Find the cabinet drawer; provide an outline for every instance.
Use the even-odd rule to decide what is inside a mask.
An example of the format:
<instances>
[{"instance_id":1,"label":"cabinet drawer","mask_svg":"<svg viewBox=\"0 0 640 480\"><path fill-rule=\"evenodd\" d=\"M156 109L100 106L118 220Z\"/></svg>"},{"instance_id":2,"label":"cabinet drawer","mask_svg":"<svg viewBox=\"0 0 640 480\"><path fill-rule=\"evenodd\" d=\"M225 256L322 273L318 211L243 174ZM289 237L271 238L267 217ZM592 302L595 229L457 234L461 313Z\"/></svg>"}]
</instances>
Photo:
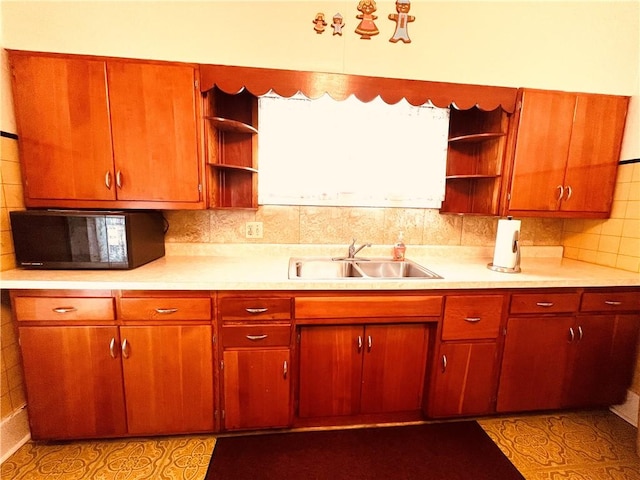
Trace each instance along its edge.
<instances>
[{"instance_id":1,"label":"cabinet drawer","mask_svg":"<svg viewBox=\"0 0 640 480\"><path fill-rule=\"evenodd\" d=\"M347 296L325 297L297 297L295 301L296 319L345 318L405 317L429 317L440 316L442 301L442 296L432 296L426 297L397 295L399 296Z\"/></svg>"},{"instance_id":2,"label":"cabinet drawer","mask_svg":"<svg viewBox=\"0 0 640 480\"><path fill-rule=\"evenodd\" d=\"M222 341L223 347L260 347L283 346L289 346L291 329L290 325L282 325L256 324L254 325L225 325L222 329Z\"/></svg>"},{"instance_id":3,"label":"cabinet drawer","mask_svg":"<svg viewBox=\"0 0 640 480\"><path fill-rule=\"evenodd\" d=\"M580 301L580 295L577 293L536 293L534 294L518 294L512 295L511 300L510 313L515 314L521 314L564 313L572 313L577 312Z\"/></svg>"},{"instance_id":4,"label":"cabinet drawer","mask_svg":"<svg viewBox=\"0 0 640 480\"><path fill-rule=\"evenodd\" d=\"M586 312L591 312L600 311L604 312L611 311L640 311L640 292L588 292L583 294L581 306L581 311Z\"/></svg>"},{"instance_id":5,"label":"cabinet drawer","mask_svg":"<svg viewBox=\"0 0 640 480\"><path fill-rule=\"evenodd\" d=\"M257 297L253 298L224 298L220 300L219 309L222 320L287 320L291 318L291 302L290 298L264 298Z\"/></svg>"},{"instance_id":6,"label":"cabinet drawer","mask_svg":"<svg viewBox=\"0 0 640 480\"><path fill-rule=\"evenodd\" d=\"M502 317L504 297L500 295L481 295L477 296L446 296L442 336L442 340L467 339L480 339L497 338Z\"/></svg>"},{"instance_id":7,"label":"cabinet drawer","mask_svg":"<svg viewBox=\"0 0 640 480\"><path fill-rule=\"evenodd\" d=\"M207 320L211 319L211 303L209 298L175 298L168 297L164 298L123 298L120 300L119 317L123 320Z\"/></svg>"},{"instance_id":8,"label":"cabinet drawer","mask_svg":"<svg viewBox=\"0 0 640 480\"><path fill-rule=\"evenodd\" d=\"M15 297L14 302L16 319L19 321L58 321L79 320L83 321L98 320L114 320L115 316L114 309L114 303L112 298L89 298L67 297Z\"/></svg>"}]
</instances>

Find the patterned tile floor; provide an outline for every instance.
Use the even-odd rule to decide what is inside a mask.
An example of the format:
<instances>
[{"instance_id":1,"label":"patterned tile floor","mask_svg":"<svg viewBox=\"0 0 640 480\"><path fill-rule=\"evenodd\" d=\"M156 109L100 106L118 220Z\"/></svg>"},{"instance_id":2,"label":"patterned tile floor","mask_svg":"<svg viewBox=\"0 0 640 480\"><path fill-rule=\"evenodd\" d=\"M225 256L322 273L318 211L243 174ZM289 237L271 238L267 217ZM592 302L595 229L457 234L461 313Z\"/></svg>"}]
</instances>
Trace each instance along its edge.
<instances>
[{"instance_id":1,"label":"patterned tile floor","mask_svg":"<svg viewBox=\"0 0 640 480\"><path fill-rule=\"evenodd\" d=\"M588 411L487 418L478 420L490 436L528 480L640 480L640 459L635 452L636 429L608 411ZM214 436L184 436L150 439L137 439L51 443L27 443L1 465L1 480L137 480L142 479L165 480L203 480L215 442Z\"/></svg>"},{"instance_id":2,"label":"patterned tile floor","mask_svg":"<svg viewBox=\"0 0 640 480\"><path fill-rule=\"evenodd\" d=\"M552 414L489 418L478 421L489 435L527 480L640 480L640 458L636 453L636 444L637 432L636 428L612 413L606 411L562 412Z\"/></svg>"}]
</instances>

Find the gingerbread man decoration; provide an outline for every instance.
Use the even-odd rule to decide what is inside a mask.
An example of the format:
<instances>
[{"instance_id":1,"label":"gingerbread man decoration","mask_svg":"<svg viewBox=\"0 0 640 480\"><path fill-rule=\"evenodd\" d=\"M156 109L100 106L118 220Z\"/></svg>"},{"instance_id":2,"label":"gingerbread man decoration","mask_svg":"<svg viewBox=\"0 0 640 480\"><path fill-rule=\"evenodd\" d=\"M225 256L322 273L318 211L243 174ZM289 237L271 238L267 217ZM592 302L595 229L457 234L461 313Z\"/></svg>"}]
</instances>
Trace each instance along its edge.
<instances>
[{"instance_id":1,"label":"gingerbread man decoration","mask_svg":"<svg viewBox=\"0 0 640 480\"><path fill-rule=\"evenodd\" d=\"M408 34L408 23L415 21L415 16L409 15L408 13L410 9L410 0L396 0L396 14L390 14L388 18L391 20L396 22L396 26L394 34L389 41L393 43L400 41L404 43L410 43L411 41Z\"/></svg>"}]
</instances>

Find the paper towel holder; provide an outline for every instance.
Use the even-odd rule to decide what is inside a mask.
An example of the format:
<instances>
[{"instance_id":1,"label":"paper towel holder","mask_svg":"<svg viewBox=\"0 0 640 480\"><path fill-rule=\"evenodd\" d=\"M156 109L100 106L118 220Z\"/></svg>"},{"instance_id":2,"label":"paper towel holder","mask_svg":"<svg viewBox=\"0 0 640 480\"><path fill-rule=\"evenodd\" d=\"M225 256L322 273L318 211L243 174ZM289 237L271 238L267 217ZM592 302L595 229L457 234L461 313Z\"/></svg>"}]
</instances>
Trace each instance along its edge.
<instances>
[{"instance_id":1,"label":"paper towel holder","mask_svg":"<svg viewBox=\"0 0 640 480\"><path fill-rule=\"evenodd\" d=\"M504 273L517 273L521 272L520 263L521 256L519 242L519 236L518 232L514 232L514 236L512 246L512 250L516 255L516 259L515 264L513 268L509 267L505 267L497 266L492 263L487 264L487 268L494 271Z\"/></svg>"}]
</instances>

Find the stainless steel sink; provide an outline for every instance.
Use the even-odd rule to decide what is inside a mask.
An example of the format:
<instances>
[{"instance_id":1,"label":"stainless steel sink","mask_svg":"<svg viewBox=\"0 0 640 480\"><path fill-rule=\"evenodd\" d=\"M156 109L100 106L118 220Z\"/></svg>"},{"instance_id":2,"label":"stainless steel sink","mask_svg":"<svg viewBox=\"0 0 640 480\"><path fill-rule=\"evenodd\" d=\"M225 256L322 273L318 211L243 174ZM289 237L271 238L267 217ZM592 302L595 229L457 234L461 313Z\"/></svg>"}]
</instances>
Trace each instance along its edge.
<instances>
[{"instance_id":1,"label":"stainless steel sink","mask_svg":"<svg viewBox=\"0 0 640 480\"><path fill-rule=\"evenodd\" d=\"M318 257L301 257L297 258L290 258L289 265L289 279L310 279L314 280L339 279L424 279L441 279L441 276L417 263L410 260L399 261L377 258L368 259L358 258L353 259Z\"/></svg>"}]
</instances>

